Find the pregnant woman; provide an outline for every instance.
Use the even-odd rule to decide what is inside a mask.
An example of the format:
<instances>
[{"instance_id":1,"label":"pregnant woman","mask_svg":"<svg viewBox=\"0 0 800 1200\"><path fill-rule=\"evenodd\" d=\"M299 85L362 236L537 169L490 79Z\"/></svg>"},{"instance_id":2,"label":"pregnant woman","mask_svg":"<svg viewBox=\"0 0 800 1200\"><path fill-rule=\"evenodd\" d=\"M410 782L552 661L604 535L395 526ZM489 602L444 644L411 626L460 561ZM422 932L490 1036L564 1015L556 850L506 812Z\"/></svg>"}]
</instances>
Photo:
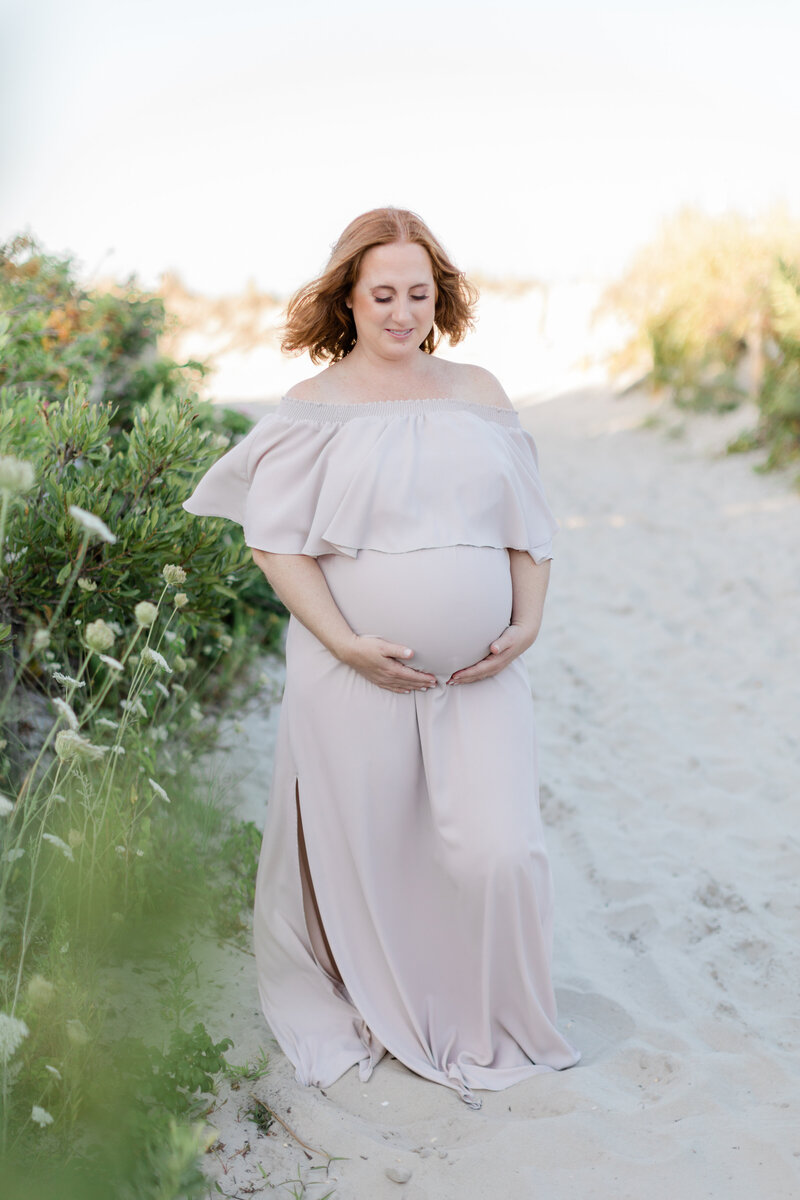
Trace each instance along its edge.
<instances>
[{"instance_id":1,"label":"pregnant woman","mask_svg":"<svg viewBox=\"0 0 800 1200\"><path fill-rule=\"evenodd\" d=\"M552 982L553 888L539 810L533 700L522 655L538 636L556 523L542 491L535 446L494 375L481 368L450 362L433 353L442 334L456 344L470 328L476 293L424 223L412 212L388 208L366 212L344 230L323 273L289 301L283 351L304 352L328 367L296 386L205 474L184 506L190 513L240 522L254 558L289 611L286 672L271 791L256 884L254 939L259 992L266 1019L302 1084L326 1087L355 1065L365 1081L386 1051L419 1075L454 1089L470 1107L481 1107L475 1089L500 1090L532 1075L573 1066L581 1056L559 1031Z\"/></svg>"}]
</instances>

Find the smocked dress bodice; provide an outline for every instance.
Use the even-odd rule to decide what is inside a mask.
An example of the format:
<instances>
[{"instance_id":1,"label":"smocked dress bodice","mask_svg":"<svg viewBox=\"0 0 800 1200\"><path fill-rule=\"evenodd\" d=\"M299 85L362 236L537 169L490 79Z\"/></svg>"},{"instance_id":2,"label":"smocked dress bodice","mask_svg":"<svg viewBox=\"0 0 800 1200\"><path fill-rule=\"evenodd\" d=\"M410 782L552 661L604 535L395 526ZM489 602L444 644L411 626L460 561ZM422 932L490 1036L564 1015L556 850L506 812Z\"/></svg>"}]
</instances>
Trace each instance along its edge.
<instances>
[{"instance_id":1,"label":"smocked dress bodice","mask_svg":"<svg viewBox=\"0 0 800 1200\"><path fill-rule=\"evenodd\" d=\"M182 507L194 515L226 517L242 525L247 546L275 553L356 557L360 548L394 553L459 544L528 550L536 562L552 557L551 540L558 527L546 499L539 474L537 450L532 436L522 427L518 412L458 399L421 399L343 404L306 401L284 396L273 412L268 413L206 472Z\"/></svg>"}]
</instances>

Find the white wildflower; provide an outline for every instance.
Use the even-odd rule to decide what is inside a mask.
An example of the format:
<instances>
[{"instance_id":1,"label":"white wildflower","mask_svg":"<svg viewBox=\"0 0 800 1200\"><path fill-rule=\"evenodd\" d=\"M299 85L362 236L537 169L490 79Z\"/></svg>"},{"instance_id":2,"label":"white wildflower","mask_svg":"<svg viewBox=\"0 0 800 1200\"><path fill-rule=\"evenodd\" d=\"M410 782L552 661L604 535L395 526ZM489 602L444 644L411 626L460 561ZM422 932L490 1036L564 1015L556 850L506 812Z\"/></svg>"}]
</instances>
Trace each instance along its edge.
<instances>
[{"instance_id":1,"label":"white wildflower","mask_svg":"<svg viewBox=\"0 0 800 1200\"><path fill-rule=\"evenodd\" d=\"M101 661L114 670L122 671L124 667L123 663L111 656L100 653L98 656Z\"/></svg>"},{"instance_id":2,"label":"white wildflower","mask_svg":"<svg viewBox=\"0 0 800 1200\"><path fill-rule=\"evenodd\" d=\"M46 650L50 642L50 634L48 630L44 629L39 629L34 633L32 646L35 652Z\"/></svg>"},{"instance_id":3,"label":"white wildflower","mask_svg":"<svg viewBox=\"0 0 800 1200\"><path fill-rule=\"evenodd\" d=\"M179 585L185 583L186 579L186 572L181 566L172 564L166 564L162 570L162 574L167 584L173 586Z\"/></svg>"},{"instance_id":4,"label":"white wildflower","mask_svg":"<svg viewBox=\"0 0 800 1200\"><path fill-rule=\"evenodd\" d=\"M25 854L25 848L13 848L6 851L3 856L3 860L10 863L15 861L20 858Z\"/></svg>"},{"instance_id":5,"label":"white wildflower","mask_svg":"<svg viewBox=\"0 0 800 1200\"><path fill-rule=\"evenodd\" d=\"M56 835L45 832L42 837L59 849L70 861L74 861L72 849L69 845Z\"/></svg>"},{"instance_id":6,"label":"white wildflower","mask_svg":"<svg viewBox=\"0 0 800 1200\"><path fill-rule=\"evenodd\" d=\"M141 658L143 662L154 665L159 669L171 674L172 670L164 657L156 650L149 646L142 649L141 654Z\"/></svg>"},{"instance_id":7,"label":"white wildflower","mask_svg":"<svg viewBox=\"0 0 800 1200\"><path fill-rule=\"evenodd\" d=\"M116 537L99 517L75 505L71 505L69 511L74 520L87 531L95 534L105 541L112 544L116 542Z\"/></svg>"},{"instance_id":8,"label":"white wildflower","mask_svg":"<svg viewBox=\"0 0 800 1200\"><path fill-rule=\"evenodd\" d=\"M77 586L83 591L89 593L97 591L97 583L84 577L79 577L77 581Z\"/></svg>"},{"instance_id":9,"label":"white wildflower","mask_svg":"<svg viewBox=\"0 0 800 1200\"><path fill-rule=\"evenodd\" d=\"M68 1039L75 1044L82 1045L87 1043L89 1039L89 1035L87 1030L80 1020L76 1019L71 1019L66 1022L66 1028Z\"/></svg>"},{"instance_id":10,"label":"white wildflower","mask_svg":"<svg viewBox=\"0 0 800 1200\"><path fill-rule=\"evenodd\" d=\"M164 698L169 699L170 695L169 689L160 681L156 679L155 684L156 688Z\"/></svg>"},{"instance_id":11,"label":"white wildflower","mask_svg":"<svg viewBox=\"0 0 800 1200\"><path fill-rule=\"evenodd\" d=\"M119 728L119 723L108 718L104 717L101 717L96 719L96 724L105 728L115 730Z\"/></svg>"},{"instance_id":12,"label":"white wildflower","mask_svg":"<svg viewBox=\"0 0 800 1200\"><path fill-rule=\"evenodd\" d=\"M4 795L0 793L0 816L8 816L14 809L14 803Z\"/></svg>"},{"instance_id":13,"label":"white wildflower","mask_svg":"<svg viewBox=\"0 0 800 1200\"><path fill-rule=\"evenodd\" d=\"M161 799L167 803L171 803L171 802L165 790L156 781L151 778L147 779L156 795Z\"/></svg>"},{"instance_id":14,"label":"white wildflower","mask_svg":"<svg viewBox=\"0 0 800 1200\"><path fill-rule=\"evenodd\" d=\"M59 713L67 722L71 730L78 730L78 720L76 715L70 704L61 698L55 697L51 701Z\"/></svg>"},{"instance_id":15,"label":"white wildflower","mask_svg":"<svg viewBox=\"0 0 800 1200\"><path fill-rule=\"evenodd\" d=\"M95 745L82 735L72 730L62 730L56 735L55 746L57 756L63 761L69 761L76 758L82 758L93 761L102 758L108 748Z\"/></svg>"},{"instance_id":16,"label":"white wildflower","mask_svg":"<svg viewBox=\"0 0 800 1200\"><path fill-rule=\"evenodd\" d=\"M1 456L0 461L0 491L11 495L24 493L32 488L35 482L35 473L33 465L27 461L19 459L14 456Z\"/></svg>"},{"instance_id":17,"label":"white wildflower","mask_svg":"<svg viewBox=\"0 0 800 1200\"><path fill-rule=\"evenodd\" d=\"M52 678L57 682L65 686L70 685L80 687L80 688L85 687L85 682L64 674L58 671L52 671Z\"/></svg>"},{"instance_id":18,"label":"white wildflower","mask_svg":"<svg viewBox=\"0 0 800 1200\"><path fill-rule=\"evenodd\" d=\"M49 1064L45 1064L45 1069L52 1073L60 1082L62 1080L62 1076L59 1070L55 1067Z\"/></svg>"},{"instance_id":19,"label":"white wildflower","mask_svg":"<svg viewBox=\"0 0 800 1200\"><path fill-rule=\"evenodd\" d=\"M113 645L115 638L114 632L103 619L98 619L86 626L85 635L85 640L89 648L99 653L109 650Z\"/></svg>"},{"instance_id":20,"label":"white wildflower","mask_svg":"<svg viewBox=\"0 0 800 1200\"><path fill-rule=\"evenodd\" d=\"M137 622L140 626L146 628L152 626L157 618L158 612L157 607L150 602L142 601L135 606L134 615Z\"/></svg>"},{"instance_id":21,"label":"white wildflower","mask_svg":"<svg viewBox=\"0 0 800 1200\"><path fill-rule=\"evenodd\" d=\"M29 1029L25 1022L6 1013L0 1012L0 1062L7 1063L19 1047L21 1043L29 1034Z\"/></svg>"},{"instance_id":22,"label":"white wildflower","mask_svg":"<svg viewBox=\"0 0 800 1200\"><path fill-rule=\"evenodd\" d=\"M175 594L173 601L175 608L181 609L187 605L188 601L188 597L183 591Z\"/></svg>"},{"instance_id":23,"label":"white wildflower","mask_svg":"<svg viewBox=\"0 0 800 1200\"><path fill-rule=\"evenodd\" d=\"M53 1123L53 1117L49 1112L40 1106L35 1105L32 1107L31 1118L35 1123L41 1127L45 1127Z\"/></svg>"},{"instance_id":24,"label":"white wildflower","mask_svg":"<svg viewBox=\"0 0 800 1200\"><path fill-rule=\"evenodd\" d=\"M56 990L54 984L40 974L36 973L30 979L27 986L27 991L30 1002L35 1008L49 1004L55 998Z\"/></svg>"}]
</instances>

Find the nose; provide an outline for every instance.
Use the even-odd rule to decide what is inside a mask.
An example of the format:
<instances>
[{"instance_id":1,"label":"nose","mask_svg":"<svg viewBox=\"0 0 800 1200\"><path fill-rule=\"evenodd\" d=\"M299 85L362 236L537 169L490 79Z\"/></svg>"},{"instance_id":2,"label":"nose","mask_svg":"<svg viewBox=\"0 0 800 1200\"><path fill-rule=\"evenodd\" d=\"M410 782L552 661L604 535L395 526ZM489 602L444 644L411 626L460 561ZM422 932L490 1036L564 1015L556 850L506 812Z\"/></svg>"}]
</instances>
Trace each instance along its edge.
<instances>
[{"instance_id":1,"label":"nose","mask_svg":"<svg viewBox=\"0 0 800 1200\"><path fill-rule=\"evenodd\" d=\"M392 320L396 329L407 329L413 327L413 322L410 316L410 308L407 300L402 298L398 298L392 308Z\"/></svg>"}]
</instances>

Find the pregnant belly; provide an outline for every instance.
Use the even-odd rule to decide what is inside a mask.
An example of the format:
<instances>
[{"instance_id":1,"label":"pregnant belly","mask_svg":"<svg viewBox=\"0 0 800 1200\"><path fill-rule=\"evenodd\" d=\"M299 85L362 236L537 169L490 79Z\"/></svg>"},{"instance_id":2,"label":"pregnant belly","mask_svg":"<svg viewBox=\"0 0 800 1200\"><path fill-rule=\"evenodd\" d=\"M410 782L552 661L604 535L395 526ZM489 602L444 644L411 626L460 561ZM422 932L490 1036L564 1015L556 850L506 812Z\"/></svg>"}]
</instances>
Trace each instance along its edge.
<instances>
[{"instance_id":1,"label":"pregnant belly","mask_svg":"<svg viewBox=\"0 0 800 1200\"><path fill-rule=\"evenodd\" d=\"M506 549L457 545L394 554L361 549L355 559L340 555L323 555L317 560L336 603L351 628L359 635L375 635L411 648L415 655L406 664L446 679L454 672L489 655L489 645L511 622L512 588L509 557Z\"/></svg>"}]
</instances>

